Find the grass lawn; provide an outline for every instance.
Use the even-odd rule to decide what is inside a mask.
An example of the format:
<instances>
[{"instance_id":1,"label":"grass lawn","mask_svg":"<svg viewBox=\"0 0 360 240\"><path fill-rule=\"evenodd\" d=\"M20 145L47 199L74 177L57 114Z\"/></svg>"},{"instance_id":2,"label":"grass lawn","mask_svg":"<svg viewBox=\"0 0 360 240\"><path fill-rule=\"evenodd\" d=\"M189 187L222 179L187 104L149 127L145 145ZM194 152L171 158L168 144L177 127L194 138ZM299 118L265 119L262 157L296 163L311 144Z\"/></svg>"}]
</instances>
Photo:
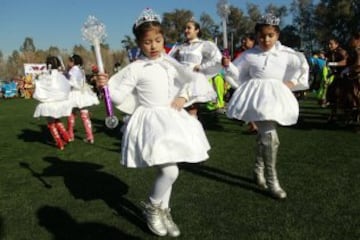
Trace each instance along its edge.
<instances>
[{"instance_id":1,"label":"grass lawn","mask_svg":"<svg viewBox=\"0 0 360 240\"><path fill-rule=\"evenodd\" d=\"M341 124L330 124L326 122L328 110L319 108L311 97L301 102L300 118L297 125L290 127L280 127L278 131L281 144L278 159L278 171L280 182L289 195L285 201L274 200L257 188L252 181L255 136L243 134L247 127L216 113L203 112L200 117L211 145L210 159L200 164L181 164L180 176L175 184L171 202L173 216L183 233L178 239L255 240L265 239L344 240L360 240L360 136ZM32 115L37 102L33 100L17 99L0 99L0 240L67 240L158 239L148 231L142 219L139 202L145 199L152 184L155 173L154 169L126 169L119 164L121 139L119 127L110 131L104 127L104 104L92 108L92 116L96 142L92 146L81 140L85 134L78 117L76 125L76 140L60 152L54 147L46 127L45 119L34 119Z\"/></svg>"}]
</instances>

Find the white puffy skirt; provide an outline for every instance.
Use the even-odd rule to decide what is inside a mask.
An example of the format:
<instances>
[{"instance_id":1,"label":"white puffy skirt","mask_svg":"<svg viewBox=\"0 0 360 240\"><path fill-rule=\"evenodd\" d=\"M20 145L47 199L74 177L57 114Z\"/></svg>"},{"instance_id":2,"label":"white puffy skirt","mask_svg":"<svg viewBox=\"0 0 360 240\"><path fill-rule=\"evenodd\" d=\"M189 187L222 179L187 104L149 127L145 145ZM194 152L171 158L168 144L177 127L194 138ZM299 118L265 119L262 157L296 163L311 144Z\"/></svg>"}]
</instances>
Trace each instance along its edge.
<instances>
[{"instance_id":1,"label":"white puffy skirt","mask_svg":"<svg viewBox=\"0 0 360 240\"><path fill-rule=\"evenodd\" d=\"M227 116L230 118L234 118L248 122L253 121L276 121L278 124L286 126L296 124L299 114L299 107L298 102L294 95L291 91L282 81L274 79L252 79L243 83L237 88L228 104Z\"/></svg>"},{"instance_id":2,"label":"white puffy skirt","mask_svg":"<svg viewBox=\"0 0 360 240\"><path fill-rule=\"evenodd\" d=\"M191 80L189 84L189 92L190 98L188 102L187 102L185 106L189 106L194 103L205 103L211 101L216 101L217 95L214 88L211 84L207 76L201 73L194 73L195 78Z\"/></svg>"},{"instance_id":3,"label":"white puffy skirt","mask_svg":"<svg viewBox=\"0 0 360 240\"><path fill-rule=\"evenodd\" d=\"M68 100L63 100L61 101L47 102L39 103L36 107L33 117L48 117L57 118L66 117L70 115L72 111L72 105L70 101Z\"/></svg>"},{"instance_id":4,"label":"white puffy skirt","mask_svg":"<svg viewBox=\"0 0 360 240\"><path fill-rule=\"evenodd\" d=\"M210 148L210 146L201 123L195 118L191 116L184 110L178 111L169 107L149 107L139 106L130 118L125 129L122 142L122 156L121 163L127 167L146 167L170 163L186 162L193 163L204 161L209 157L207 153Z\"/></svg>"},{"instance_id":5,"label":"white puffy skirt","mask_svg":"<svg viewBox=\"0 0 360 240\"><path fill-rule=\"evenodd\" d=\"M78 89L73 89L70 91L69 98L71 100L73 108L79 108L79 109L92 106L94 105L98 105L99 104L99 100L95 92L88 86L87 86L80 90Z\"/></svg>"}]
</instances>

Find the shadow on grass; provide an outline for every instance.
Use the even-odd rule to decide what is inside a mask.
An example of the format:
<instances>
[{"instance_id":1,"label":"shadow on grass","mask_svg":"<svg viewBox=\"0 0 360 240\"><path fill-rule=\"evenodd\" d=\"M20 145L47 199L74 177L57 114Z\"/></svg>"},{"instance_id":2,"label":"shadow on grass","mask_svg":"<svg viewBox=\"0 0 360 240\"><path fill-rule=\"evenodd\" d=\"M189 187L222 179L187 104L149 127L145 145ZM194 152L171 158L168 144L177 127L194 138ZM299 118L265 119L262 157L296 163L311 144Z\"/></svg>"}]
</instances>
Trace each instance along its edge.
<instances>
[{"instance_id":1,"label":"shadow on grass","mask_svg":"<svg viewBox=\"0 0 360 240\"><path fill-rule=\"evenodd\" d=\"M100 200L104 201L108 206L110 208L114 210L116 215L123 217L133 224L140 228L145 232L149 231L142 218L142 211L135 205L124 197L128 191L128 186L116 177L100 170L104 167L102 165L86 162L65 161L55 157L45 157L44 161L52 164L46 168L39 174L32 173L35 178L46 180L47 177L63 177L65 185L74 198L84 200L82 201ZM29 166L28 169L32 169Z\"/></svg>"},{"instance_id":2,"label":"shadow on grass","mask_svg":"<svg viewBox=\"0 0 360 240\"><path fill-rule=\"evenodd\" d=\"M47 231L53 234L53 238L51 239L58 240L65 240L63 239L72 240L88 239L99 240L138 239L140 238L132 236L122 232L116 228L99 223L95 222L78 222L68 213L64 210L58 207L48 206L44 206L37 210L37 214L39 225L47 229Z\"/></svg>"},{"instance_id":3,"label":"shadow on grass","mask_svg":"<svg viewBox=\"0 0 360 240\"><path fill-rule=\"evenodd\" d=\"M3 239L4 235L4 222L2 217L0 214L0 239Z\"/></svg>"},{"instance_id":4,"label":"shadow on grass","mask_svg":"<svg viewBox=\"0 0 360 240\"><path fill-rule=\"evenodd\" d=\"M219 115L216 111L211 111L203 109L200 109L198 116L199 121L202 123L203 127L205 130L209 130L220 131L224 129L225 128L221 125Z\"/></svg>"},{"instance_id":5,"label":"shadow on grass","mask_svg":"<svg viewBox=\"0 0 360 240\"><path fill-rule=\"evenodd\" d=\"M38 142L42 143L46 145L54 145L53 141L52 143L52 138L50 134L46 125L39 125L40 129L39 131L35 131L31 129L21 129L22 133L18 135L18 138L24 141L25 142Z\"/></svg>"},{"instance_id":6,"label":"shadow on grass","mask_svg":"<svg viewBox=\"0 0 360 240\"><path fill-rule=\"evenodd\" d=\"M179 166L182 169L191 173L214 180L220 182L252 191L263 195L268 196L268 193L257 187L252 179L245 177L226 172L222 170L212 167L207 166L203 164L180 163Z\"/></svg>"},{"instance_id":7,"label":"shadow on grass","mask_svg":"<svg viewBox=\"0 0 360 240\"><path fill-rule=\"evenodd\" d=\"M294 129L303 130L310 130L314 129L319 130L343 131L353 132L357 129L356 128L357 125L353 125L345 124L340 121L336 122L329 122L326 120L320 119L319 121L319 118L315 116L305 116L307 117L301 116L303 117L300 117L296 125L290 126L289 127Z\"/></svg>"},{"instance_id":8,"label":"shadow on grass","mask_svg":"<svg viewBox=\"0 0 360 240\"><path fill-rule=\"evenodd\" d=\"M32 176L41 182L45 188L50 188L48 189L52 188L51 184L50 184L43 178L41 174L37 172L29 166L31 165L25 162L19 162L20 167L22 167L26 169L30 172Z\"/></svg>"}]
</instances>

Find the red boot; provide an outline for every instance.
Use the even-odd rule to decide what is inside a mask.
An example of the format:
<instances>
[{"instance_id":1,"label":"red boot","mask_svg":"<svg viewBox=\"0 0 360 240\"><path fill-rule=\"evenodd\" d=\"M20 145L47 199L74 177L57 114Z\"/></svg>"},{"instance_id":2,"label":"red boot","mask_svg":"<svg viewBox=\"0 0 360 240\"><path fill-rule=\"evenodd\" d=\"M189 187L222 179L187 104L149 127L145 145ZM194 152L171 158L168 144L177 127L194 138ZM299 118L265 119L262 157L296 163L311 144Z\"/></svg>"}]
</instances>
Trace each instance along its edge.
<instances>
[{"instance_id":1,"label":"red boot","mask_svg":"<svg viewBox=\"0 0 360 240\"><path fill-rule=\"evenodd\" d=\"M71 142L70 141L70 137L63 124L58 120L56 120L55 125L57 129L65 143Z\"/></svg>"},{"instance_id":2,"label":"red boot","mask_svg":"<svg viewBox=\"0 0 360 240\"><path fill-rule=\"evenodd\" d=\"M57 147L61 150L65 149L64 148L64 144L61 138L54 122L50 122L52 123L48 123L48 128L56 143Z\"/></svg>"},{"instance_id":3,"label":"red boot","mask_svg":"<svg viewBox=\"0 0 360 240\"><path fill-rule=\"evenodd\" d=\"M74 134L75 118L76 118L75 114L71 113L72 114L68 117L67 122L67 128L68 128L67 130L69 138L69 141L74 141Z\"/></svg>"},{"instance_id":4,"label":"red boot","mask_svg":"<svg viewBox=\"0 0 360 240\"><path fill-rule=\"evenodd\" d=\"M88 110L81 110L80 112L82 121L85 129L86 134L86 138L85 141L90 143L93 144L94 142L94 137L92 131L92 126L91 121L90 119Z\"/></svg>"}]
</instances>

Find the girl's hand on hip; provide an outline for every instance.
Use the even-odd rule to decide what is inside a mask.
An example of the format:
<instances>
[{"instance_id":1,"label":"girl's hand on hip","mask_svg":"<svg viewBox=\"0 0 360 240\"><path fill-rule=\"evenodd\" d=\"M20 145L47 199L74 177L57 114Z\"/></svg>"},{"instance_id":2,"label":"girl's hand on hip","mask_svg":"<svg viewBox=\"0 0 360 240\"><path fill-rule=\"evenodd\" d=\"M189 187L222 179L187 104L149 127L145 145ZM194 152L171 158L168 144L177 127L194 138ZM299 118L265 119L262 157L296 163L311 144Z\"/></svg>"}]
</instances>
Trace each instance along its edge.
<instances>
[{"instance_id":1,"label":"girl's hand on hip","mask_svg":"<svg viewBox=\"0 0 360 240\"><path fill-rule=\"evenodd\" d=\"M171 107L179 111L182 109L183 109L184 106L186 102L186 99L182 97L178 97L176 98L175 98L171 104Z\"/></svg>"}]
</instances>

